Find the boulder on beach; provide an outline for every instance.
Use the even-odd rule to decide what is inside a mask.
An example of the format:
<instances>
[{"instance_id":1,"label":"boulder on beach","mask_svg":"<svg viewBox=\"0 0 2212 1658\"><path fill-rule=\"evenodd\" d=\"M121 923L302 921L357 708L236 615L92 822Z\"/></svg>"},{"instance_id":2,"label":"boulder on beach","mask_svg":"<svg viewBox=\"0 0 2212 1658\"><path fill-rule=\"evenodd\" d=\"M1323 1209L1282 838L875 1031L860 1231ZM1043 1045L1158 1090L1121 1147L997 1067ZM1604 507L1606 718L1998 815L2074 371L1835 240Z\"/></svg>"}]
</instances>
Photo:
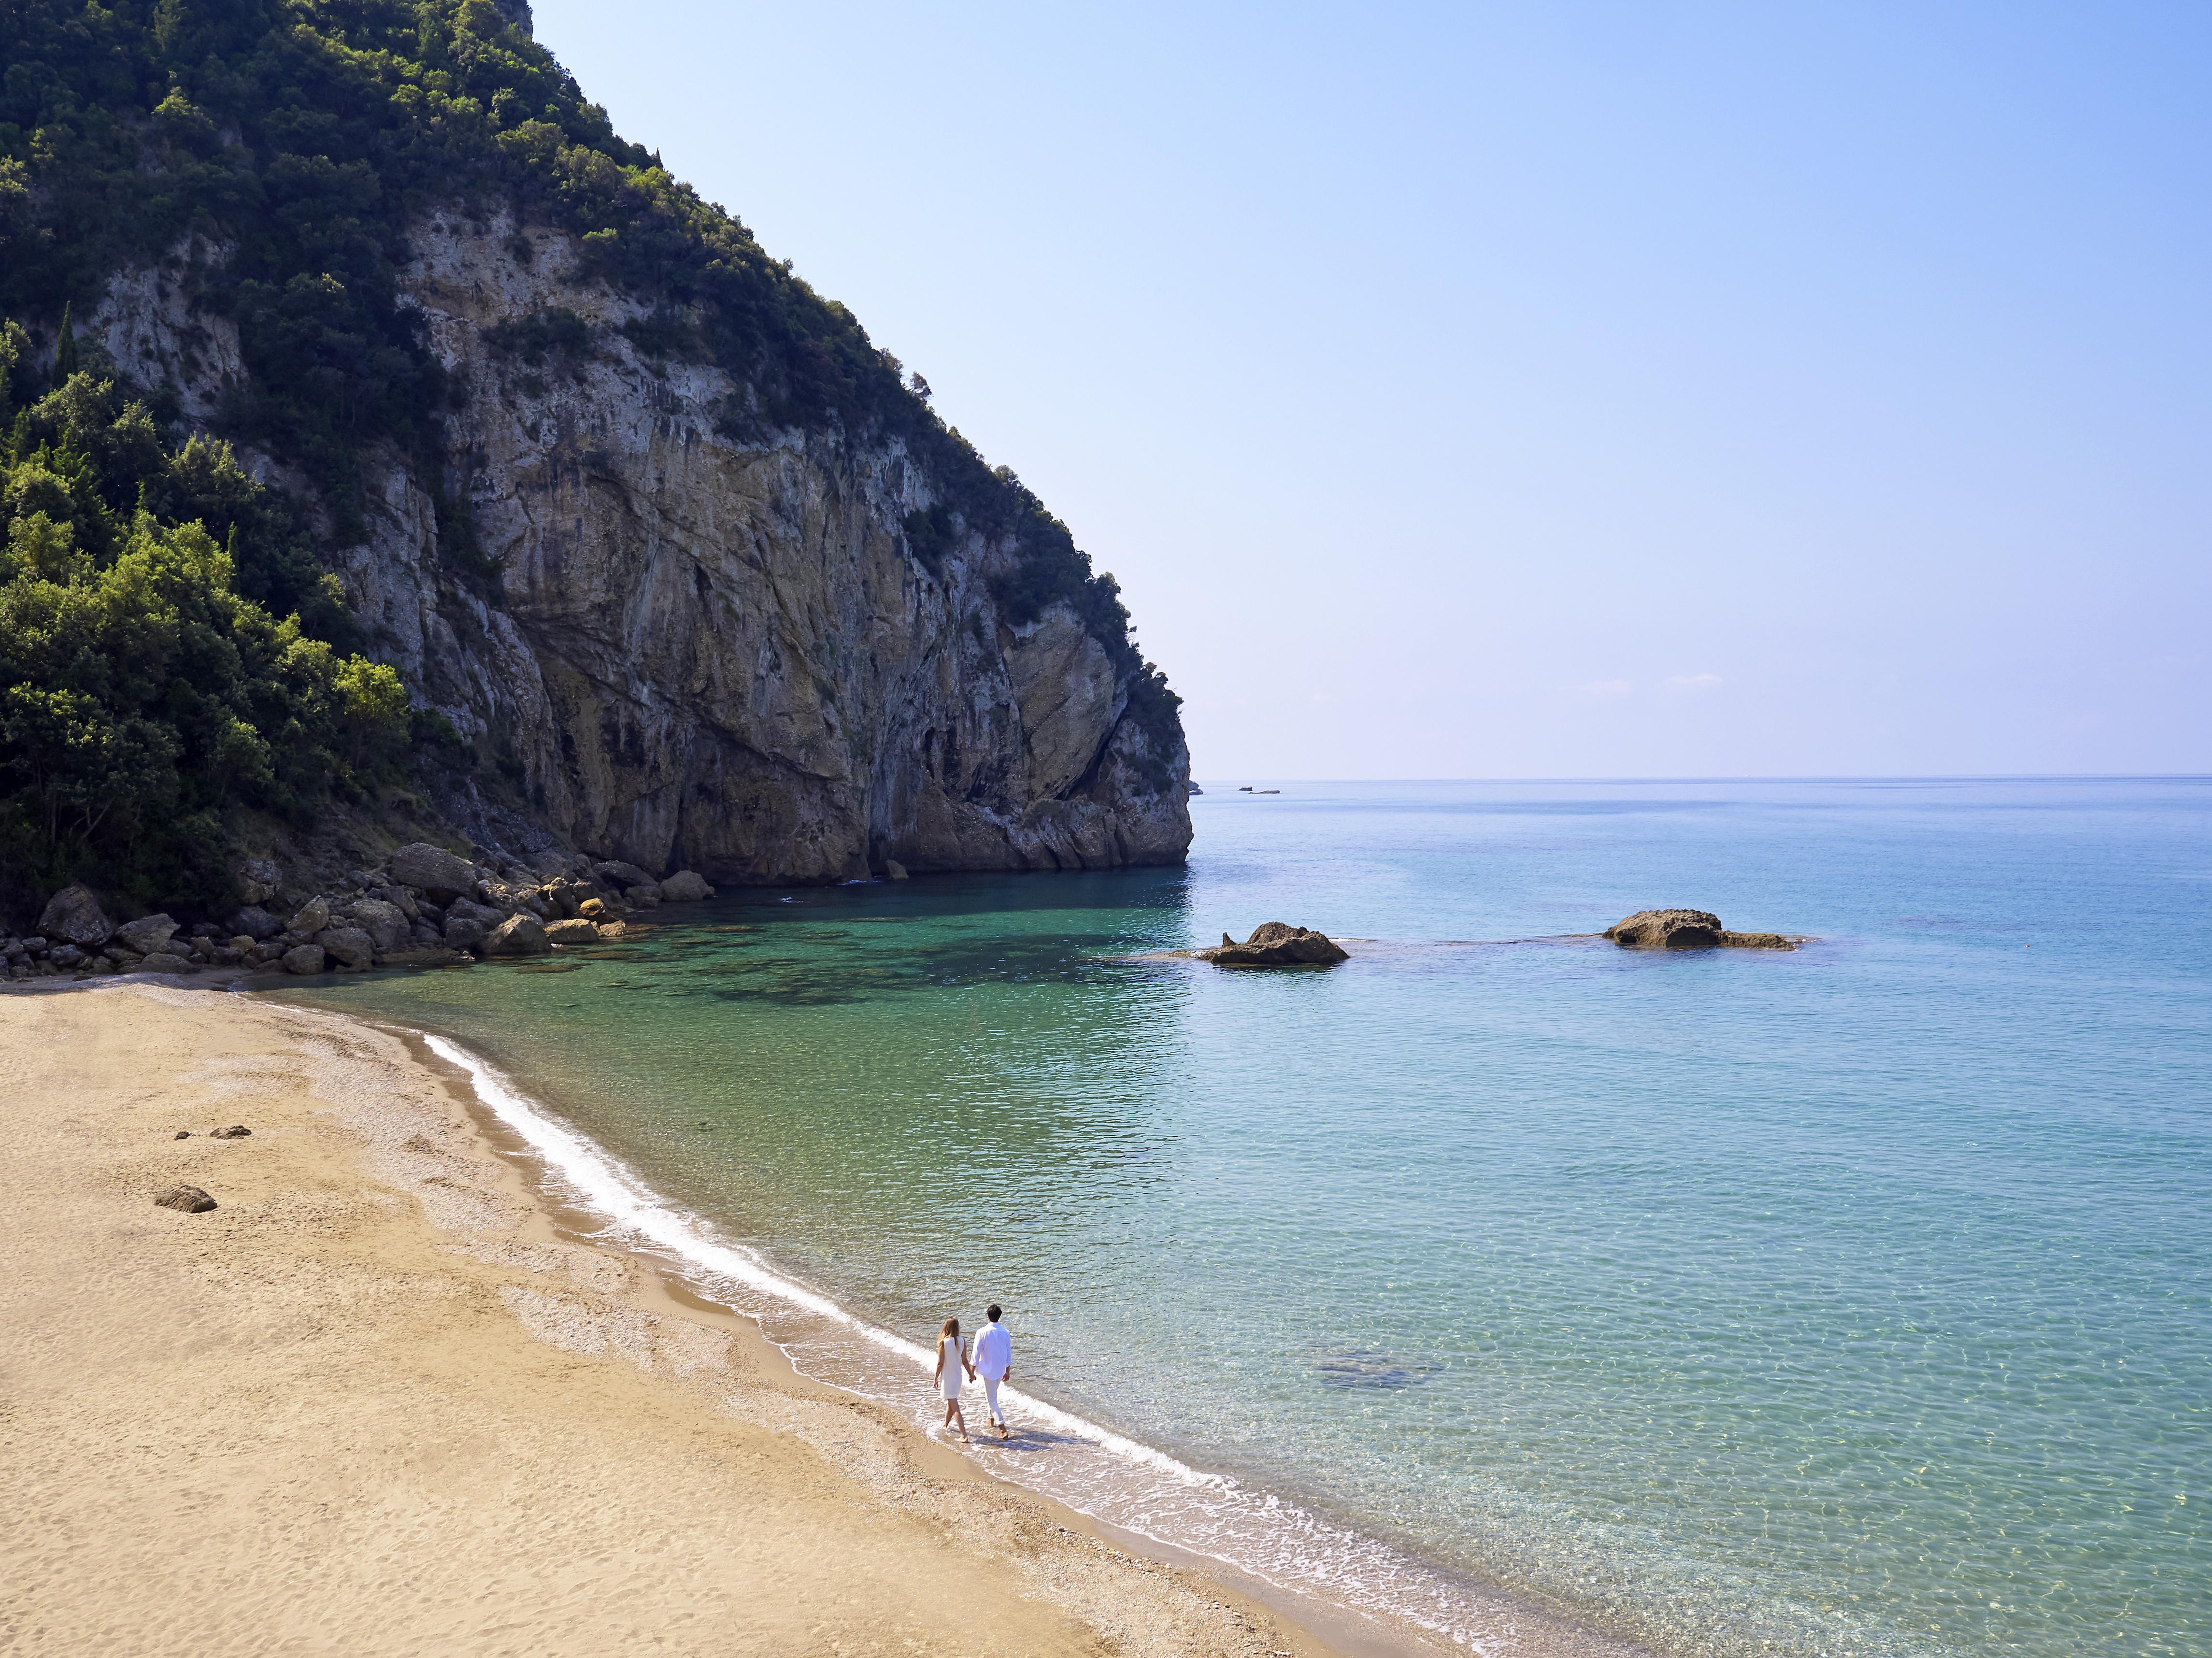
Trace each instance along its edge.
<instances>
[{"instance_id":1,"label":"boulder on beach","mask_svg":"<svg viewBox=\"0 0 2212 1658\"><path fill-rule=\"evenodd\" d=\"M695 871L683 871L671 876L659 884L659 895L664 901L671 902L684 902L702 901L715 896L715 889Z\"/></svg>"},{"instance_id":2,"label":"boulder on beach","mask_svg":"<svg viewBox=\"0 0 2212 1658\"><path fill-rule=\"evenodd\" d=\"M183 975L194 973L198 970L198 964L187 957L167 951L156 951L144 956L133 965L131 971Z\"/></svg>"},{"instance_id":3,"label":"boulder on beach","mask_svg":"<svg viewBox=\"0 0 2212 1658\"><path fill-rule=\"evenodd\" d=\"M285 971L296 975L308 975L322 973L325 965L325 951L319 944L304 944L287 950L281 957L282 964Z\"/></svg>"},{"instance_id":4,"label":"boulder on beach","mask_svg":"<svg viewBox=\"0 0 2212 1658\"><path fill-rule=\"evenodd\" d=\"M190 1185L179 1185L161 1193L154 1199L155 1205L188 1213L210 1212L218 1207L216 1200L202 1188Z\"/></svg>"},{"instance_id":5,"label":"boulder on beach","mask_svg":"<svg viewBox=\"0 0 2212 1658\"><path fill-rule=\"evenodd\" d=\"M375 952L374 941L368 932L358 927L325 928L316 935L315 943L322 947L328 957L348 968L366 969L373 964Z\"/></svg>"},{"instance_id":6,"label":"boulder on beach","mask_svg":"<svg viewBox=\"0 0 2212 1658\"><path fill-rule=\"evenodd\" d=\"M556 944L592 944L599 941L599 930L592 921L586 918L578 917L555 920L546 925L544 931L549 942Z\"/></svg>"},{"instance_id":7,"label":"boulder on beach","mask_svg":"<svg viewBox=\"0 0 2212 1658\"><path fill-rule=\"evenodd\" d=\"M547 953L550 947L545 926L538 918L526 911L508 918L485 935L480 953L488 956L519 956Z\"/></svg>"},{"instance_id":8,"label":"boulder on beach","mask_svg":"<svg viewBox=\"0 0 2212 1658\"><path fill-rule=\"evenodd\" d=\"M1792 940L1780 934L1735 932L1726 929L1713 913L1672 908L1639 912L1614 924L1601 935L1623 947L1649 949L1757 948L1792 950L1797 947Z\"/></svg>"},{"instance_id":9,"label":"boulder on beach","mask_svg":"<svg viewBox=\"0 0 2212 1658\"><path fill-rule=\"evenodd\" d=\"M140 955L146 956L164 950L179 925L167 914L157 914L129 922L115 929L111 938Z\"/></svg>"},{"instance_id":10,"label":"boulder on beach","mask_svg":"<svg viewBox=\"0 0 2212 1658\"><path fill-rule=\"evenodd\" d=\"M290 920L288 929L291 932L312 937L330 925L330 908L327 899L318 895L300 908Z\"/></svg>"},{"instance_id":11,"label":"boulder on beach","mask_svg":"<svg viewBox=\"0 0 2212 1658\"><path fill-rule=\"evenodd\" d=\"M443 905L461 896L474 895L477 879L473 865L448 851L428 843L418 842L400 847L386 862L392 880L426 894L434 902Z\"/></svg>"},{"instance_id":12,"label":"boulder on beach","mask_svg":"<svg viewBox=\"0 0 2212 1658\"><path fill-rule=\"evenodd\" d=\"M95 949L112 936L113 927L104 914L95 894L81 884L73 884L52 896L41 914L37 932L46 939L88 950Z\"/></svg>"},{"instance_id":13,"label":"boulder on beach","mask_svg":"<svg viewBox=\"0 0 2212 1658\"><path fill-rule=\"evenodd\" d=\"M452 916L445 922L441 936L444 947L456 950L475 950L479 949L490 928L472 916Z\"/></svg>"},{"instance_id":14,"label":"boulder on beach","mask_svg":"<svg viewBox=\"0 0 2212 1658\"><path fill-rule=\"evenodd\" d=\"M1198 958L1224 967L1331 964L1348 959L1348 953L1322 932L1279 922L1261 924L1240 944L1224 932L1221 946L1197 951Z\"/></svg>"},{"instance_id":15,"label":"boulder on beach","mask_svg":"<svg viewBox=\"0 0 2212 1658\"><path fill-rule=\"evenodd\" d=\"M592 872L600 878L626 890L634 887L658 887L659 883L641 868L633 864L618 860L605 860L592 865Z\"/></svg>"},{"instance_id":16,"label":"boulder on beach","mask_svg":"<svg viewBox=\"0 0 2212 1658\"><path fill-rule=\"evenodd\" d=\"M234 912L228 924L233 934L241 935L257 942L272 938L284 930L282 922L259 906L249 905Z\"/></svg>"},{"instance_id":17,"label":"boulder on beach","mask_svg":"<svg viewBox=\"0 0 2212 1658\"><path fill-rule=\"evenodd\" d=\"M350 908L350 919L355 926L368 934L378 952L387 953L406 948L411 938L411 925L406 914L395 903L374 898L364 898L355 902Z\"/></svg>"}]
</instances>

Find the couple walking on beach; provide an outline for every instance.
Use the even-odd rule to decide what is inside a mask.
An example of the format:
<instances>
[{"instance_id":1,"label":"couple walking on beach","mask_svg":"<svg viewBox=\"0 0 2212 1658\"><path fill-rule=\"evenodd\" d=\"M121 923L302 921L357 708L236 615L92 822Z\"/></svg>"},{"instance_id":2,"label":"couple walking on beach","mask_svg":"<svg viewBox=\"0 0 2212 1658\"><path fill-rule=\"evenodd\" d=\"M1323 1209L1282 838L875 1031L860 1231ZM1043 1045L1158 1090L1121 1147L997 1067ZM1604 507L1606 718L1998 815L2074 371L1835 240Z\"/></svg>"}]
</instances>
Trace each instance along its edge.
<instances>
[{"instance_id":1,"label":"couple walking on beach","mask_svg":"<svg viewBox=\"0 0 2212 1658\"><path fill-rule=\"evenodd\" d=\"M941 1328L938 1344L936 1385L945 1402L944 1426L957 1426L963 1442L969 1441L960 1402L963 1378L982 1381L990 1422L1003 1441L1009 1434L998 1398L1000 1384L1011 1375L1011 1334L1000 1322L1001 1309L994 1303L987 1309L987 1325L974 1339L972 1356L964 1351L959 1318L947 1318Z\"/></svg>"}]
</instances>

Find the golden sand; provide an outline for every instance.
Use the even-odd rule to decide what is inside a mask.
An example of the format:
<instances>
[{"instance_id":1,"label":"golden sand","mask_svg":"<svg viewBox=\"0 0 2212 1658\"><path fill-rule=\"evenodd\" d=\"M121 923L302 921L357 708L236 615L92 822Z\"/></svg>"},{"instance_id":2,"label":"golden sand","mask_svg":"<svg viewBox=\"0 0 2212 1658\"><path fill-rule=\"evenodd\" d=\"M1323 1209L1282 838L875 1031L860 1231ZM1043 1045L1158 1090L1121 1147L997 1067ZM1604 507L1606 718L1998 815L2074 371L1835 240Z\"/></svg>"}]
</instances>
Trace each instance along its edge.
<instances>
[{"instance_id":1,"label":"golden sand","mask_svg":"<svg viewBox=\"0 0 2212 1658\"><path fill-rule=\"evenodd\" d=\"M640 1260L568 1239L470 1114L463 1086L398 1036L328 1015L226 994L120 985L0 998L0 1193L9 1242L0 1298L0 1652L46 1654L1318 1654L1315 1639L1200 1573L1126 1554L1042 1500L988 1480L884 1410L805 1382L741 1320L678 1303ZM181 1181L204 1187L220 1206L198 1215L155 1206L155 1194ZM205 1131L237 1121L251 1137L212 1140Z\"/></svg>"}]
</instances>

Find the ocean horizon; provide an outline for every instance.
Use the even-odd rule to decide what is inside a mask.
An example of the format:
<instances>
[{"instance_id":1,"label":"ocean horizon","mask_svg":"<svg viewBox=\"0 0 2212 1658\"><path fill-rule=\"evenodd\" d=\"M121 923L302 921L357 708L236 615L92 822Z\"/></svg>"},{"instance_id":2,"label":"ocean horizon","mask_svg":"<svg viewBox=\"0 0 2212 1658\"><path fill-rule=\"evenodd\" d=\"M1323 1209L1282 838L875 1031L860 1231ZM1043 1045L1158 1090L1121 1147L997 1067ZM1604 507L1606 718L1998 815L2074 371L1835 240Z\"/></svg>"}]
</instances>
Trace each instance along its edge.
<instances>
[{"instance_id":1,"label":"ocean horizon","mask_svg":"<svg viewBox=\"0 0 2212 1658\"><path fill-rule=\"evenodd\" d=\"M1669 1654L2191 1652L2204 1641L2212 1544L2193 1479L2211 1406L2211 1025L2212 780L2184 776L1575 780L1334 783L1257 777L1205 781L1188 867L733 891L609 945L525 963L349 979L282 994L429 1033L608 1230L762 1324L809 1372L928 1416L920 1359L940 1317L1004 1302L1015 1337L1021 1440L979 1461L1102 1518L1304 1592L1472 1640L1499 1590ZM1809 935L1798 951L1624 952L1591 935L1636 908L1711 908L1731 928ZM1339 968L1241 974L1157 957L1271 920L1319 927L1353 951Z\"/></svg>"}]
</instances>

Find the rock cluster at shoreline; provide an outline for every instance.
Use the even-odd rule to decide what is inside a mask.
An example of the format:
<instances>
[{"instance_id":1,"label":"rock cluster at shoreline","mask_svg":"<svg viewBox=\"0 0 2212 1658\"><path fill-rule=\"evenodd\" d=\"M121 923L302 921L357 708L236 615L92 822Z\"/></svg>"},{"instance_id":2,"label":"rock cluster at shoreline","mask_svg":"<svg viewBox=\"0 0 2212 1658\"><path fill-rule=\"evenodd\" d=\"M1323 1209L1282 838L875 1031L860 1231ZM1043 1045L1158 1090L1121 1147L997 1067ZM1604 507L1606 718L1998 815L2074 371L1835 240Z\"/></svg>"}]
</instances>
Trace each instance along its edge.
<instances>
[{"instance_id":1,"label":"rock cluster at shoreline","mask_svg":"<svg viewBox=\"0 0 2212 1658\"><path fill-rule=\"evenodd\" d=\"M633 864L567 856L546 872L493 869L427 842L398 847L378 870L353 872L343 886L270 908L249 903L218 923L202 922L182 932L176 920L161 913L117 924L109 918L98 895L81 884L64 889L47 903L33 934L0 939L0 958L9 981L134 972L191 974L208 969L281 970L297 975L363 971L374 967L455 963L491 956L522 956L619 938L628 915L668 902L690 902L713 896L715 890L694 871L659 878Z\"/></svg>"}]
</instances>

